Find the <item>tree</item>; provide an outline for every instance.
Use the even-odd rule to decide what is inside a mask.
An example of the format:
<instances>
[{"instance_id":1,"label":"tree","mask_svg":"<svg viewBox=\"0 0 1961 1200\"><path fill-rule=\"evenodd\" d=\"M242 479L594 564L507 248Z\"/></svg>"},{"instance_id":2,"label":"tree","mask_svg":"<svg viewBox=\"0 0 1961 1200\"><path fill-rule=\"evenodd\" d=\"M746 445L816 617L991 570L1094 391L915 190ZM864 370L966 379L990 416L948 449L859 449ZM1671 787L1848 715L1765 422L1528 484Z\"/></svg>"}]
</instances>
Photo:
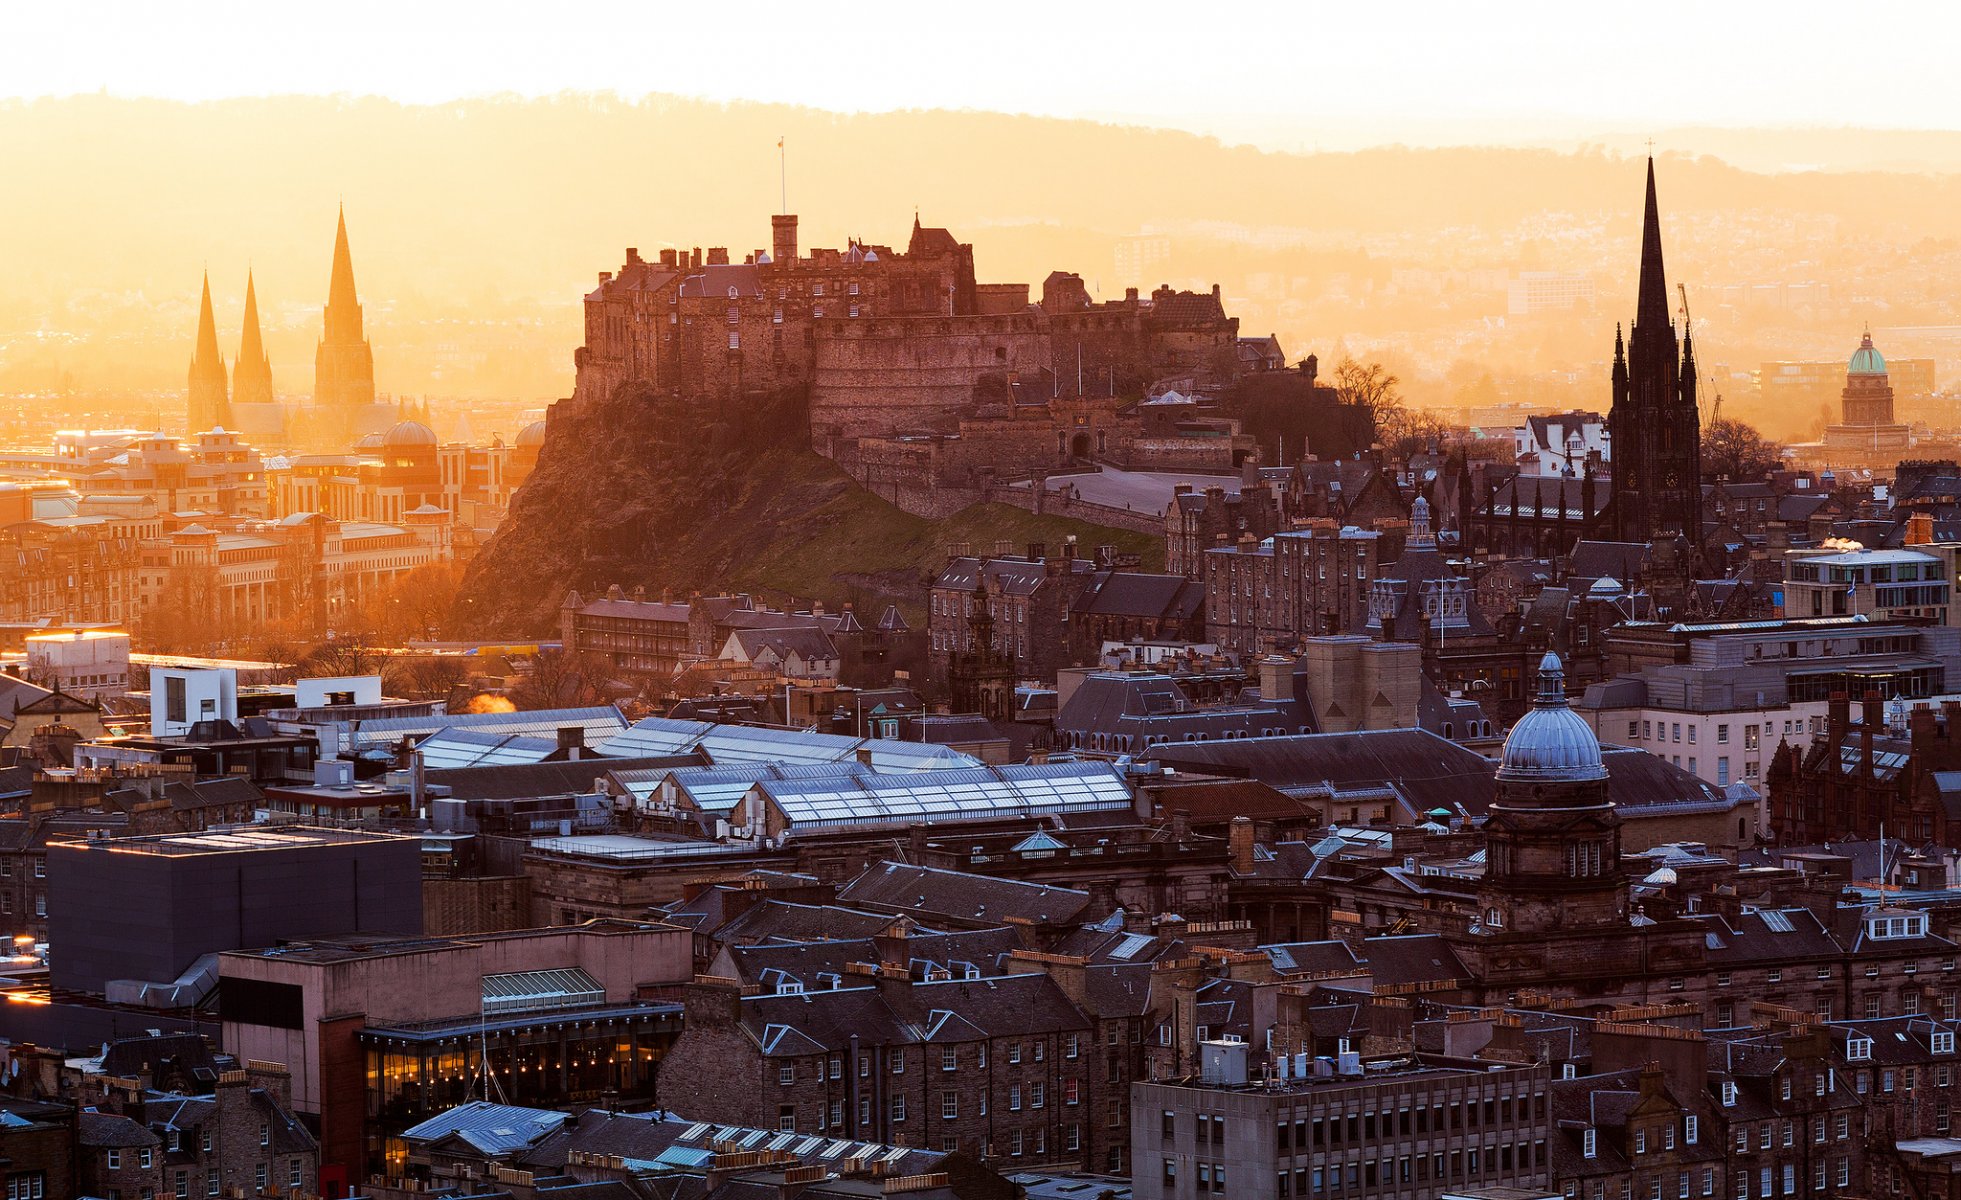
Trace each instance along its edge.
<instances>
[{"instance_id":1,"label":"tree","mask_svg":"<svg viewBox=\"0 0 1961 1200\"><path fill-rule=\"evenodd\" d=\"M532 657L523 678L511 689L510 697L520 710L585 707L608 703L603 671L596 670L580 656L562 649L546 649Z\"/></svg>"},{"instance_id":2,"label":"tree","mask_svg":"<svg viewBox=\"0 0 1961 1200\"><path fill-rule=\"evenodd\" d=\"M1342 401L1361 408L1369 414L1374 430L1374 440L1382 446L1392 461L1403 462L1435 445L1440 448L1449 432L1448 422L1435 412L1412 408L1402 394L1398 377L1378 362L1363 364L1349 357L1336 366L1334 376L1336 391Z\"/></svg>"},{"instance_id":3,"label":"tree","mask_svg":"<svg viewBox=\"0 0 1961 1200\"><path fill-rule=\"evenodd\" d=\"M1764 437L1754 427L1733 418L1722 418L1711 423L1702 433L1702 465L1705 476L1710 479L1726 478L1738 482L1759 480L1781 465L1784 447Z\"/></svg>"},{"instance_id":4,"label":"tree","mask_svg":"<svg viewBox=\"0 0 1961 1200\"><path fill-rule=\"evenodd\" d=\"M1344 358L1336 367L1333 376L1337 393L1342 402L1360 407L1367 411L1379 431L1385 419L1406 408L1400 391L1398 378L1379 363L1363 364L1351 358Z\"/></svg>"}]
</instances>

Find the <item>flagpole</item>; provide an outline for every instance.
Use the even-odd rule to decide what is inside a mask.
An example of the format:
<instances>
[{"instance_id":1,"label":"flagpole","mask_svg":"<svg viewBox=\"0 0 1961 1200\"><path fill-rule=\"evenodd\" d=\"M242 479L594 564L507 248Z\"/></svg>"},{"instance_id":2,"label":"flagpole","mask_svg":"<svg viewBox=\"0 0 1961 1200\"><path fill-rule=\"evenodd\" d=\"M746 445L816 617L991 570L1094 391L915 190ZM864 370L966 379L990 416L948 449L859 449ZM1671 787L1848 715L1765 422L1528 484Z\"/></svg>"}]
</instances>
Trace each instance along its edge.
<instances>
[{"instance_id":1,"label":"flagpole","mask_svg":"<svg viewBox=\"0 0 1961 1200\"><path fill-rule=\"evenodd\" d=\"M779 136L780 205L780 212L787 215L787 161L786 140L785 136Z\"/></svg>"}]
</instances>

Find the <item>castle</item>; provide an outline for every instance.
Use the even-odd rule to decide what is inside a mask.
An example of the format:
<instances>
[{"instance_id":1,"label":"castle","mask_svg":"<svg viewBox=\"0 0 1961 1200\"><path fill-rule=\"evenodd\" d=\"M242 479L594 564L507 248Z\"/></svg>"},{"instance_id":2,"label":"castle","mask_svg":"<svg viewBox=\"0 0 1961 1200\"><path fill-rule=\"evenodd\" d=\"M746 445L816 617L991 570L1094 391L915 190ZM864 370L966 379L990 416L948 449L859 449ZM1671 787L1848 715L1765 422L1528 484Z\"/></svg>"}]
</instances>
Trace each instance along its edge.
<instances>
[{"instance_id":1,"label":"castle","mask_svg":"<svg viewBox=\"0 0 1961 1200\"><path fill-rule=\"evenodd\" d=\"M1157 288L1147 299L1131 288L1121 300L1094 303L1079 276L1055 271L1034 303L1027 284L979 284L971 245L916 220L904 250L852 240L844 249L799 250L796 215L773 216L771 246L733 262L727 248L665 250L652 262L630 248L618 272L603 272L585 300L586 343L577 351L575 400L610 396L626 385L712 407L786 389L808 389L810 442L819 452L844 462L853 458L861 443L881 439L957 436L971 420L1013 429L1009 440L1028 440L1009 417L1053 404L1067 416L1045 418L1027 469L1108 452L1108 435L1090 437L1088 424L1157 381L1227 382L1239 372L1242 354L1237 320L1226 315L1217 286L1208 293ZM1084 436L1056 436L1045 427L1080 419ZM1253 351L1263 368L1279 355L1269 338Z\"/></svg>"}]
</instances>

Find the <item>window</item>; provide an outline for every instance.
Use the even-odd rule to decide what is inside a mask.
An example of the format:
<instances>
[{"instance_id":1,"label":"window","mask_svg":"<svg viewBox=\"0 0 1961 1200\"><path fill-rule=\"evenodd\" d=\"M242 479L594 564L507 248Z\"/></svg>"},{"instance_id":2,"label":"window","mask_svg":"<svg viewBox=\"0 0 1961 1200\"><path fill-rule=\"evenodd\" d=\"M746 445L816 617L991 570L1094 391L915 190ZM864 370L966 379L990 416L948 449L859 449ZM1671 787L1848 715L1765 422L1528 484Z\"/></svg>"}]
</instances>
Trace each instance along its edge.
<instances>
[{"instance_id":1,"label":"window","mask_svg":"<svg viewBox=\"0 0 1961 1200\"><path fill-rule=\"evenodd\" d=\"M1011 1084L1009 1090L1009 1106L1011 1111L1019 1111L1022 1106L1022 1093L1020 1084Z\"/></svg>"},{"instance_id":2,"label":"window","mask_svg":"<svg viewBox=\"0 0 1961 1200\"><path fill-rule=\"evenodd\" d=\"M255 1183L258 1190L262 1192L266 1189L268 1180L268 1171L266 1163L259 1163L255 1170Z\"/></svg>"},{"instance_id":3,"label":"window","mask_svg":"<svg viewBox=\"0 0 1961 1200\"><path fill-rule=\"evenodd\" d=\"M778 1130L785 1133L794 1132L796 1128L796 1109L794 1105L779 1105Z\"/></svg>"},{"instance_id":4,"label":"window","mask_svg":"<svg viewBox=\"0 0 1961 1200\"><path fill-rule=\"evenodd\" d=\"M779 1067L779 1084L786 1086L794 1084L795 1080L795 1068L793 1064L786 1064Z\"/></svg>"},{"instance_id":5,"label":"window","mask_svg":"<svg viewBox=\"0 0 1961 1200\"><path fill-rule=\"evenodd\" d=\"M139 1151L138 1160L138 1166L144 1169L148 1169L152 1166L153 1160L153 1151L147 1147Z\"/></svg>"},{"instance_id":6,"label":"window","mask_svg":"<svg viewBox=\"0 0 1961 1200\"><path fill-rule=\"evenodd\" d=\"M1078 1034L1072 1033L1067 1036L1065 1056L1070 1059L1074 1059L1079 1056L1080 1048L1080 1038Z\"/></svg>"},{"instance_id":7,"label":"window","mask_svg":"<svg viewBox=\"0 0 1961 1200\"><path fill-rule=\"evenodd\" d=\"M1856 1037L1847 1040L1847 1059L1857 1061L1870 1059L1873 1045L1872 1039L1867 1037Z\"/></svg>"},{"instance_id":8,"label":"window","mask_svg":"<svg viewBox=\"0 0 1961 1200\"><path fill-rule=\"evenodd\" d=\"M1038 1081L1030 1085L1030 1108L1042 1108L1045 1104L1045 1083Z\"/></svg>"},{"instance_id":9,"label":"window","mask_svg":"<svg viewBox=\"0 0 1961 1200\"><path fill-rule=\"evenodd\" d=\"M959 1107L957 1091L948 1090L942 1092L942 1117L949 1120L957 1118Z\"/></svg>"},{"instance_id":10,"label":"window","mask_svg":"<svg viewBox=\"0 0 1961 1200\"><path fill-rule=\"evenodd\" d=\"M730 350L740 350L740 333L736 331L730 331L727 336L727 348Z\"/></svg>"},{"instance_id":11,"label":"window","mask_svg":"<svg viewBox=\"0 0 1961 1200\"><path fill-rule=\"evenodd\" d=\"M263 1147L269 1145L270 1137L269 1124L263 1122L260 1127L259 1136L259 1144Z\"/></svg>"},{"instance_id":12,"label":"window","mask_svg":"<svg viewBox=\"0 0 1961 1200\"><path fill-rule=\"evenodd\" d=\"M957 1052L955 1047L949 1046L941 1048L941 1070L946 1071L954 1071L957 1066Z\"/></svg>"},{"instance_id":13,"label":"window","mask_svg":"<svg viewBox=\"0 0 1961 1200\"><path fill-rule=\"evenodd\" d=\"M112 1171L121 1170L121 1151L117 1149L108 1149L105 1155L105 1169Z\"/></svg>"},{"instance_id":14,"label":"window","mask_svg":"<svg viewBox=\"0 0 1961 1200\"><path fill-rule=\"evenodd\" d=\"M1950 1054L1954 1053L1955 1035L1950 1031L1937 1031L1932 1036L1932 1052L1936 1054Z\"/></svg>"},{"instance_id":15,"label":"window","mask_svg":"<svg viewBox=\"0 0 1961 1200\"><path fill-rule=\"evenodd\" d=\"M221 1182L219 1172L214 1169L207 1173L206 1197L215 1197L221 1194ZM295 1189L301 1184L295 1183Z\"/></svg>"},{"instance_id":16,"label":"window","mask_svg":"<svg viewBox=\"0 0 1961 1200\"><path fill-rule=\"evenodd\" d=\"M188 1200L189 1194L189 1177L187 1171L180 1170L174 1173L173 1191L178 1200Z\"/></svg>"},{"instance_id":17,"label":"window","mask_svg":"<svg viewBox=\"0 0 1961 1200\"><path fill-rule=\"evenodd\" d=\"M1582 1138L1582 1149L1583 1157L1589 1159L1595 1158L1597 1153L1597 1131L1592 1128L1588 1128L1583 1131Z\"/></svg>"},{"instance_id":18,"label":"window","mask_svg":"<svg viewBox=\"0 0 1961 1200\"><path fill-rule=\"evenodd\" d=\"M890 1108L892 1121L897 1124L906 1120L906 1097L902 1092L892 1097Z\"/></svg>"},{"instance_id":19,"label":"window","mask_svg":"<svg viewBox=\"0 0 1961 1200\"><path fill-rule=\"evenodd\" d=\"M1161 1177L1163 1184L1168 1186L1175 1185L1177 1176L1177 1167L1175 1158L1167 1157L1162 1160L1162 1170Z\"/></svg>"},{"instance_id":20,"label":"window","mask_svg":"<svg viewBox=\"0 0 1961 1200\"><path fill-rule=\"evenodd\" d=\"M895 1052L892 1061L892 1069L891 1073L895 1075L903 1074L905 1070L905 1060L903 1052Z\"/></svg>"}]
</instances>

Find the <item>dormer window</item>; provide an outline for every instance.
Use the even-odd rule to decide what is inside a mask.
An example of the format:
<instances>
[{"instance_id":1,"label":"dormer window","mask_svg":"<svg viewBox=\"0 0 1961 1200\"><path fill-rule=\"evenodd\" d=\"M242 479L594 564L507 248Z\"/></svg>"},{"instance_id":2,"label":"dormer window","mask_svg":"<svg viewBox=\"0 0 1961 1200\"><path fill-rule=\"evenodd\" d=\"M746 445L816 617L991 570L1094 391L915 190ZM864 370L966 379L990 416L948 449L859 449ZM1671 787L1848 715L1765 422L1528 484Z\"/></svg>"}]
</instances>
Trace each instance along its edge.
<instances>
[{"instance_id":1,"label":"dormer window","mask_svg":"<svg viewBox=\"0 0 1961 1200\"><path fill-rule=\"evenodd\" d=\"M1734 1082L1726 1081L1721 1084L1721 1102L1724 1107L1732 1107L1736 1104L1738 1095L1737 1086Z\"/></svg>"},{"instance_id":2,"label":"dormer window","mask_svg":"<svg viewBox=\"0 0 1961 1200\"><path fill-rule=\"evenodd\" d=\"M1925 914L1906 914L1870 918L1867 923L1867 935L1876 940L1911 938L1926 936L1927 919Z\"/></svg>"},{"instance_id":3,"label":"dormer window","mask_svg":"<svg viewBox=\"0 0 1961 1200\"><path fill-rule=\"evenodd\" d=\"M1586 1128L1582 1134L1582 1153L1584 1158L1591 1159L1595 1158L1597 1154L1597 1131L1592 1128Z\"/></svg>"},{"instance_id":4,"label":"dormer window","mask_svg":"<svg viewBox=\"0 0 1961 1200\"><path fill-rule=\"evenodd\" d=\"M1936 1031L1932 1036L1931 1050L1934 1054L1954 1054L1955 1038L1954 1033L1950 1031Z\"/></svg>"},{"instance_id":5,"label":"dormer window","mask_svg":"<svg viewBox=\"0 0 1961 1200\"><path fill-rule=\"evenodd\" d=\"M1865 1037L1848 1038L1846 1054L1848 1060L1855 1061L1861 1061L1870 1060L1872 1052L1873 1042L1871 1038Z\"/></svg>"}]
</instances>

